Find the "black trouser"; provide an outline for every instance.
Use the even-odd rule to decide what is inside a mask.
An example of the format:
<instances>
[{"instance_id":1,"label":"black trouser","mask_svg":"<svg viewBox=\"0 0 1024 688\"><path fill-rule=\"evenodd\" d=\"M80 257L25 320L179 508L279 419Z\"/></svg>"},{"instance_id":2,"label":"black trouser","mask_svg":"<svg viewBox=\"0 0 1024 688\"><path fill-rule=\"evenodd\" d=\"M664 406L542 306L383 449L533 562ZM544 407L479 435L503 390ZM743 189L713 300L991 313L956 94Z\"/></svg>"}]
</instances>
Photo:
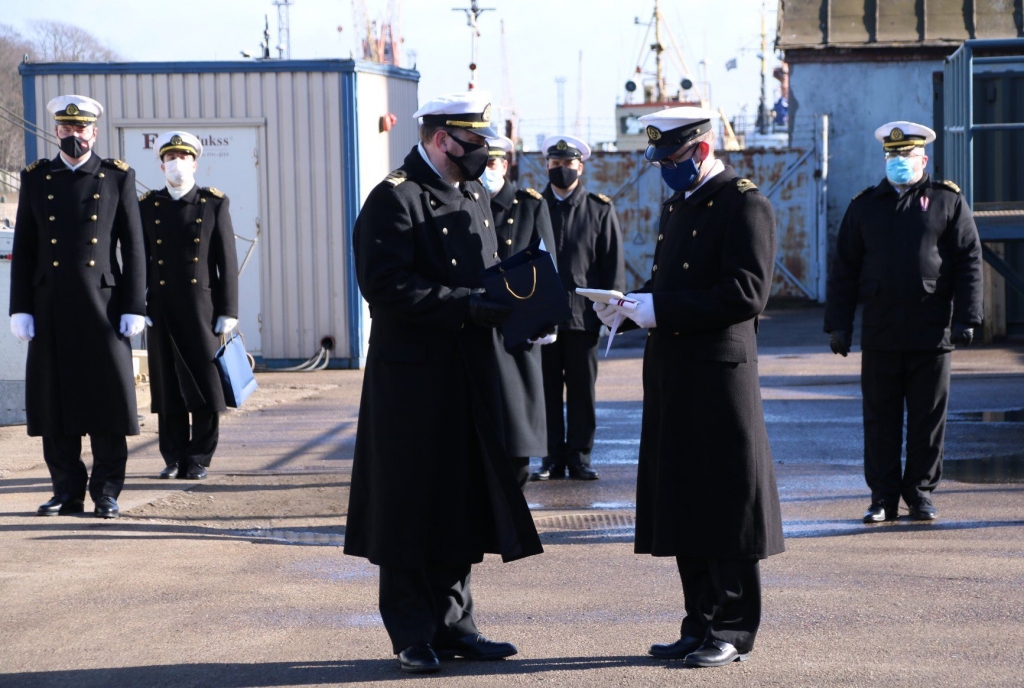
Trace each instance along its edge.
<instances>
[{"instance_id":1,"label":"black trouser","mask_svg":"<svg viewBox=\"0 0 1024 688\"><path fill-rule=\"evenodd\" d=\"M530 457L511 457L510 460L516 475L517 482L522 489L529 480L530 472Z\"/></svg>"},{"instance_id":2,"label":"black trouser","mask_svg":"<svg viewBox=\"0 0 1024 688\"><path fill-rule=\"evenodd\" d=\"M396 654L413 645L425 643L438 647L467 635L478 633L473 617L473 604L470 586L471 565L446 565L435 564L416 569L380 566L379 592L379 607L382 619Z\"/></svg>"},{"instance_id":3,"label":"black trouser","mask_svg":"<svg viewBox=\"0 0 1024 688\"><path fill-rule=\"evenodd\" d=\"M219 415L216 411L200 410L191 412L191 425L188 411L182 402L180 408L165 409L158 414L159 449L167 465L177 464L183 471L195 463L209 468L219 440Z\"/></svg>"},{"instance_id":4,"label":"black trouser","mask_svg":"<svg viewBox=\"0 0 1024 688\"><path fill-rule=\"evenodd\" d=\"M891 351L865 350L862 354L862 384L865 456L865 477L874 501L881 501L895 510L901 495L908 505L915 505L925 498L929 498L940 479L950 379L951 352L945 351ZM904 402L907 416L906 466L901 475L901 455L903 436Z\"/></svg>"},{"instance_id":5,"label":"black trouser","mask_svg":"<svg viewBox=\"0 0 1024 688\"><path fill-rule=\"evenodd\" d=\"M584 465L590 465L596 427L595 405L596 399L595 389L598 369L598 333L559 329L555 343L542 346L542 368L547 421L548 451L547 461L554 465L574 464L576 457ZM563 420L563 387L565 391L565 420Z\"/></svg>"},{"instance_id":6,"label":"black trouser","mask_svg":"<svg viewBox=\"0 0 1024 688\"><path fill-rule=\"evenodd\" d=\"M50 473L55 496L69 495L73 498L84 499L87 489L94 503L104 496L118 497L124 485L127 459L127 443L124 435L90 434L90 440L93 456L93 471L90 479L85 465L81 458L82 436L43 436L44 458Z\"/></svg>"},{"instance_id":7,"label":"black trouser","mask_svg":"<svg viewBox=\"0 0 1024 688\"><path fill-rule=\"evenodd\" d=\"M758 560L699 559L677 556L677 564L683 587L686 616L681 625L681 637L712 638L733 644L740 653L751 652L761 617L761 591Z\"/></svg>"}]
</instances>

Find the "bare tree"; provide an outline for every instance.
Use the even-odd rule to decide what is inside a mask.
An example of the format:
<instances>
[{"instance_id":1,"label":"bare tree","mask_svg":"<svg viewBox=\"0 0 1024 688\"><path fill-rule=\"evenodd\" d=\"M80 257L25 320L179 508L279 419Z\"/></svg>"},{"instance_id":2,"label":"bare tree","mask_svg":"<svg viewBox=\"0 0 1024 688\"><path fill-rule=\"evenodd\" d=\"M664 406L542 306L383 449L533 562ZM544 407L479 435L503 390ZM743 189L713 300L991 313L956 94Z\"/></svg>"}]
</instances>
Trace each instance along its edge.
<instances>
[{"instance_id":1,"label":"bare tree","mask_svg":"<svg viewBox=\"0 0 1024 688\"><path fill-rule=\"evenodd\" d=\"M32 44L10 26L0 24L0 107L4 108L0 112L0 195L17 198L12 185L16 185L18 172L25 164L24 132L15 115L23 114L22 87L21 77L18 72L18 66L23 60L25 55L33 52Z\"/></svg>"},{"instance_id":2,"label":"bare tree","mask_svg":"<svg viewBox=\"0 0 1024 688\"><path fill-rule=\"evenodd\" d=\"M76 26L53 20L37 20L30 23L34 33L35 50L34 55L35 59L45 62L69 62L76 61L101 62L118 60L117 53L104 45L100 40L87 31Z\"/></svg>"}]
</instances>

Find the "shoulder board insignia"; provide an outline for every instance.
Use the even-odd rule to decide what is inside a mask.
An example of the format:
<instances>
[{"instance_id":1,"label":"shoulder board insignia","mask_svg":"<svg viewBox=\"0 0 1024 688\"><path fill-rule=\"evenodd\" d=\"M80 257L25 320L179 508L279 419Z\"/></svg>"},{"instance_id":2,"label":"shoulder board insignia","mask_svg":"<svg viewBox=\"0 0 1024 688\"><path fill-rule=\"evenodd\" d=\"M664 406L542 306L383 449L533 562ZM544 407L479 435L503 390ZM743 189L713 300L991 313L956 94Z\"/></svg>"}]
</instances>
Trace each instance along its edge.
<instances>
[{"instance_id":1,"label":"shoulder board insignia","mask_svg":"<svg viewBox=\"0 0 1024 688\"><path fill-rule=\"evenodd\" d=\"M25 172L30 172L35 169L40 165L49 159L44 158L31 163L25 168Z\"/></svg>"},{"instance_id":2,"label":"shoulder board insignia","mask_svg":"<svg viewBox=\"0 0 1024 688\"><path fill-rule=\"evenodd\" d=\"M543 200L542 194L532 188L526 188L522 190L532 197L537 200Z\"/></svg>"},{"instance_id":3,"label":"shoulder board insignia","mask_svg":"<svg viewBox=\"0 0 1024 688\"><path fill-rule=\"evenodd\" d=\"M736 180L736 187L739 192L745 194L751 191L759 189L756 185L748 179L744 178Z\"/></svg>"},{"instance_id":4,"label":"shoulder board insignia","mask_svg":"<svg viewBox=\"0 0 1024 688\"><path fill-rule=\"evenodd\" d=\"M851 199L855 200L866 194L875 188L874 186L870 186L859 192Z\"/></svg>"},{"instance_id":5,"label":"shoulder board insignia","mask_svg":"<svg viewBox=\"0 0 1024 688\"><path fill-rule=\"evenodd\" d=\"M203 187L202 190L216 198L225 198L225 193L213 187Z\"/></svg>"},{"instance_id":6,"label":"shoulder board insignia","mask_svg":"<svg viewBox=\"0 0 1024 688\"><path fill-rule=\"evenodd\" d=\"M606 204L612 204L612 199L608 196L604 194L600 193L594 193L596 194L591 194L602 202Z\"/></svg>"},{"instance_id":7,"label":"shoulder board insignia","mask_svg":"<svg viewBox=\"0 0 1024 688\"><path fill-rule=\"evenodd\" d=\"M130 167L127 163L121 160L117 159L106 159L102 161L110 166L114 167L123 172L129 171Z\"/></svg>"},{"instance_id":8,"label":"shoulder board insignia","mask_svg":"<svg viewBox=\"0 0 1024 688\"><path fill-rule=\"evenodd\" d=\"M393 188L396 187L407 180L408 175L406 171L400 168L393 171L386 177L384 181L390 184Z\"/></svg>"},{"instance_id":9,"label":"shoulder board insignia","mask_svg":"<svg viewBox=\"0 0 1024 688\"><path fill-rule=\"evenodd\" d=\"M939 181L939 186L944 187L958 194L961 193L960 187L951 181L947 180Z\"/></svg>"},{"instance_id":10,"label":"shoulder board insignia","mask_svg":"<svg viewBox=\"0 0 1024 688\"><path fill-rule=\"evenodd\" d=\"M146 190L139 198L139 202L144 201L153 193L152 190Z\"/></svg>"}]
</instances>

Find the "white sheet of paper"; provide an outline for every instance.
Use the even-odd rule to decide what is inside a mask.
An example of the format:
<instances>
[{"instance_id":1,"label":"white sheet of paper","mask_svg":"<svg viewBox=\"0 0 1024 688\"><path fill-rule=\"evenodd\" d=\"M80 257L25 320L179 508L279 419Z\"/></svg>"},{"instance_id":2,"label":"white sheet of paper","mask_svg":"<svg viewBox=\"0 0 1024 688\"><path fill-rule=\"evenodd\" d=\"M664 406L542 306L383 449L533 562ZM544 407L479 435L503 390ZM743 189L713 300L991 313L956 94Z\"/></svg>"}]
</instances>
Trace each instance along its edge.
<instances>
[{"instance_id":1,"label":"white sheet of paper","mask_svg":"<svg viewBox=\"0 0 1024 688\"><path fill-rule=\"evenodd\" d=\"M605 354L606 358L608 354L613 340L618 328L625 317L620 313L618 313L610 329Z\"/></svg>"}]
</instances>

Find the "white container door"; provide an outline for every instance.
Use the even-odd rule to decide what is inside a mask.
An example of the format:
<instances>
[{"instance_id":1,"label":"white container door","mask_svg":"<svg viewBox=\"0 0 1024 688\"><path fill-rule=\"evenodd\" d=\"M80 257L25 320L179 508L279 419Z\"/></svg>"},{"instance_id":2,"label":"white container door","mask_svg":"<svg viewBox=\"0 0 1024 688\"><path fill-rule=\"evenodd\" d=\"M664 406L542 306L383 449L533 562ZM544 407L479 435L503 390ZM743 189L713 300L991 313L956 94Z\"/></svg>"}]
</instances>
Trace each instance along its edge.
<instances>
[{"instance_id":1,"label":"white container door","mask_svg":"<svg viewBox=\"0 0 1024 688\"><path fill-rule=\"evenodd\" d=\"M251 126L226 127L208 126L189 126L184 123L178 126L125 125L121 127L121 141L124 160L135 169L138 181L152 189L160 188L166 184L153 145L158 135L172 129L187 130L201 140L204 148L196 175L197 185L218 188L230 198L230 213L236 238L236 245L239 267L239 328L244 336L247 350L256 357L261 355L260 261L259 257L260 217L258 162L259 127Z\"/></svg>"}]
</instances>

